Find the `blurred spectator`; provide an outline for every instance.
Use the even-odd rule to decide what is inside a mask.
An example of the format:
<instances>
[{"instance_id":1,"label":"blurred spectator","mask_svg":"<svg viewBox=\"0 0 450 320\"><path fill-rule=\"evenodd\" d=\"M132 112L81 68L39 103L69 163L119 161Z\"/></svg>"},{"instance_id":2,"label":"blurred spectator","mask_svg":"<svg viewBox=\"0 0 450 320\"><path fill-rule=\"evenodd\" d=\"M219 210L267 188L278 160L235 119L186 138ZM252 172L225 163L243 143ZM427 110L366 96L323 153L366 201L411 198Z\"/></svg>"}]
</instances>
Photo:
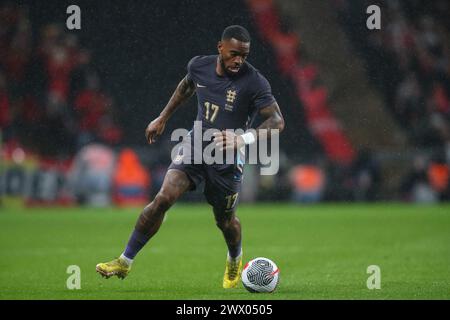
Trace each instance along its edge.
<instances>
[{"instance_id":1,"label":"blurred spectator","mask_svg":"<svg viewBox=\"0 0 450 320\"><path fill-rule=\"evenodd\" d=\"M293 187L292 194L292 200L296 202L309 203L317 202L321 200L324 192L325 184L326 179L323 170L318 166L309 164L307 165L297 165L293 167L290 173L290 179Z\"/></svg>"},{"instance_id":2,"label":"blurred spectator","mask_svg":"<svg viewBox=\"0 0 450 320\"><path fill-rule=\"evenodd\" d=\"M420 118L425 114L424 102L422 94L422 89L419 84L417 76L414 72L411 72L403 79L398 88L395 107L395 111L398 115L401 120L406 124L410 123L414 119Z\"/></svg>"},{"instance_id":3,"label":"blurred spectator","mask_svg":"<svg viewBox=\"0 0 450 320\"><path fill-rule=\"evenodd\" d=\"M379 190L381 182L381 177L379 165L369 149L361 149L351 168L353 184L353 196L355 201L371 201L378 200Z\"/></svg>"},{"instance_id":4,"label":"blurred spectator","mask_svg":"<svg viewBox=\"0 0 450 320\"><path fill-rule=\"evenodd\" d=\"M114 203L120 206L131 205L140 206L148 203L148 197L151 186L151 179L150 174L142 165L136 153L132 149L126 148L120 152L117 163L113 179L113 199Z\"/></svg>"},{"instance_id":5,"label":"blurred spectator","mask_svg":"<svg viewBox=\"0 0 450 320\"><path fill-rule=\"evenodd\" d=\"M450 169L448 165L445 160L445 155L441 153L437 153L433 158L428 166L427 175L430 186L437 195L440 200L450 200Z\"/></svg>"},{"instance_id":6,"label":"blurred spectator","mask_svg":"<svg viewBox=\"0 0 450 320\"><path fill-rule=\"evenodd\" d=\"M72 167L69 173L69 181L76 199L79 204L86 204L96 206L105 206L111 204L112 177L115 164L115 154L110 148L103 145L95 144L91 144L80 150L75 159Z\"/></svg>"},{"instance_id":7,"label":"blurred spectator","mask_svg":"<svg viewBox=\"0 0 450 320\"><path fill-rule=\"evenodd\" d=\"M402 194L404 200L409 201L421 203L433 203L437 201L437 196L436 192L432 189L428 182L427 169L428 161L424 155L419 155L414 158L412 170L407 174L402 182L401 189Z\"/></svg>"},{"instance_id":8,"label":"blurred spectator","mask_svg":"<svg viewBox=\"0 0 450 320\"><path fill-rule=\"evenodd\" d=\"M76 116L78 120L78 127L79 137L78 146L81 146L94 140L95 132L101 117L105 112L109 105L109 99L100 91L99 84L99 78L95 75L91 75L87 80L87 87L80 91L74 102L74 108Z\"/></svg>"}]
</instances>

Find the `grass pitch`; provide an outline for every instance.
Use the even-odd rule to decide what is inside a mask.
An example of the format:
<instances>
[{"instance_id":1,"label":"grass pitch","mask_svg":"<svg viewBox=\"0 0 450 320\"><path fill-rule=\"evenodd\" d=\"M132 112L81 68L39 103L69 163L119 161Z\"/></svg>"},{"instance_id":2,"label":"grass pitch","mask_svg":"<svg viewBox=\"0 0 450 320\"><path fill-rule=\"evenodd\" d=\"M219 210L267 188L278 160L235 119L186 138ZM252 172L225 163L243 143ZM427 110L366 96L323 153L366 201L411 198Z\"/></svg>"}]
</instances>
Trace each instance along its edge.
<instances>
[{"instance_id":1,"label":"grass pitch","mask_svg":"<svg viewBox=\"0 0 450 320\"><path fill-rule=\"evenodd\" d=\"M396 204L335 204L310 206L276 204L240 205L238 212L243 228L244 262L258 256L268 257L276 262L280 269L280 285L273 294L250 294L240 285L236 290L225 290L221 287L226 255L226 248L220 231L216 228L211 210L209 206L178 203L170 211L159 232L139 254L128 277L123 281L116 278L103 279L95 271L95 264L115 258L123 251L140 209L117 209L51 208L31 209L2 207L0 211L0 299L261 299L450 299L450 205L420 206ZM70 275L66 273L68 265L78 265L81 270L81 290L68 290L65 283ZM368 265L378 265L381 270L381 289L369 290L366 285Z\"/></svg>"}]
</instances>

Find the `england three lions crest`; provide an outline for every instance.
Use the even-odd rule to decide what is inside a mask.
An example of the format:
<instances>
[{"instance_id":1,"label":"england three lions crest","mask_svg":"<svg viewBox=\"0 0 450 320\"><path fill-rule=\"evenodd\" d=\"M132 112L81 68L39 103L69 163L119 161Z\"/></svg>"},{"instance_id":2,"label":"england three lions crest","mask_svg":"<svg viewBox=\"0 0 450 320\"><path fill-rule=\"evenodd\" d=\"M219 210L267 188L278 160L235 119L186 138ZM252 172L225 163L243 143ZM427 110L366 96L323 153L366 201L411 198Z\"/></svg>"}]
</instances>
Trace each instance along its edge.
<instances>
[{"instance_id":1,"label":"england three lions crest","mask_svg":"<svg viewBox=\"0 0 450 320\"><path fill-rule=\"evenodd\" d=\"M235 100L237 95L237 91L233 88L231 88L226 91L226 99L225 110L229 111L233 111L233 104Z\"/></svg>"}]
</instances>

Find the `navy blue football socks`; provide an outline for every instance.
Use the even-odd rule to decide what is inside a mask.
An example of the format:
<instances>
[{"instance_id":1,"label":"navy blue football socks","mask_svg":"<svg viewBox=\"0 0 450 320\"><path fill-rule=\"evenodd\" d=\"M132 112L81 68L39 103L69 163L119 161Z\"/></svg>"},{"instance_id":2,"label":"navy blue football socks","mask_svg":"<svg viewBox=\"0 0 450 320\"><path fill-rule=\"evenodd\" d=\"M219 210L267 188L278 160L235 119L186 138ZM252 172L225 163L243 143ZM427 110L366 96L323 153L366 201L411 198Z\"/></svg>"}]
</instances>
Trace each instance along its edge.
<instances>
[{"instance_id":1,"label":"navy blue football socks","mask_svg":"<svg viewBox=\"0 0 450 320\"><path fill-rule=\"evenodd\" d=\"M148 241L150 237L144 234L143 234L135 229L131 235L124 253L124 256L130 259L134 259L134 258L137 254L145 245Z\"/></svg>"},{"instance_id":2,"label":"navy blue football socks","mask_svg":"<svg viewBox=\"0 0 450 320\"><path fill-rule=\"evenodd\" d=\"M239 241L238 244L234 245L231 245L227 244L228 248L228 254L231 259L234 259L238 257L241 253L241 241Z\"/></svg>"}]
</instances>

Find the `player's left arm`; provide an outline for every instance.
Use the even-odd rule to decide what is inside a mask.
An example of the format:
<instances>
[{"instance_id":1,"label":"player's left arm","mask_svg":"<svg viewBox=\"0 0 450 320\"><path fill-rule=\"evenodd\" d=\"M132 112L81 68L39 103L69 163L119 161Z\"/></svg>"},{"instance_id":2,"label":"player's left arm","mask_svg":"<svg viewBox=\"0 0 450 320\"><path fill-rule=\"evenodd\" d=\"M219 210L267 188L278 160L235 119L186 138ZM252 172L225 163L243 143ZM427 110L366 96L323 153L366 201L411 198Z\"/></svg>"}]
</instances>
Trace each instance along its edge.
<instances>
[{"instance_id":1,"label":"player's left arm","mask_svg":"<svg viewBox=\"0 0 450 320\"><path fill-rule=\"evenodd\" d=\"M248 132L242 135L237 135L233 132L229 131L223 131L220 133L214 134L216 144L223 145L220 149L238 149L247 144L251 144L259 140L267 140L275 134L279 134L284 128L285 124L283 116L278 104L275 100L271 105L264 107L259 110L259 115L262 117L263 121L256 129L256 137L252 132Z\"/></svg>"},{"instance_id":2,"label":"player's left arm","mask_svg":"<svg viewBox=\"0 0 450 320\"><path fill-rule=\"evenodd\" d=\"M259 110L259 115L265 120L256 128L257 135L256 139L261 140L271 136L274 130L277 134L283 131L285 124L283 116L279 107L278 103L275 101L270 105ZM262 134L262 132L267 132L267 134Z\"/></svg>"}]
</instances>

